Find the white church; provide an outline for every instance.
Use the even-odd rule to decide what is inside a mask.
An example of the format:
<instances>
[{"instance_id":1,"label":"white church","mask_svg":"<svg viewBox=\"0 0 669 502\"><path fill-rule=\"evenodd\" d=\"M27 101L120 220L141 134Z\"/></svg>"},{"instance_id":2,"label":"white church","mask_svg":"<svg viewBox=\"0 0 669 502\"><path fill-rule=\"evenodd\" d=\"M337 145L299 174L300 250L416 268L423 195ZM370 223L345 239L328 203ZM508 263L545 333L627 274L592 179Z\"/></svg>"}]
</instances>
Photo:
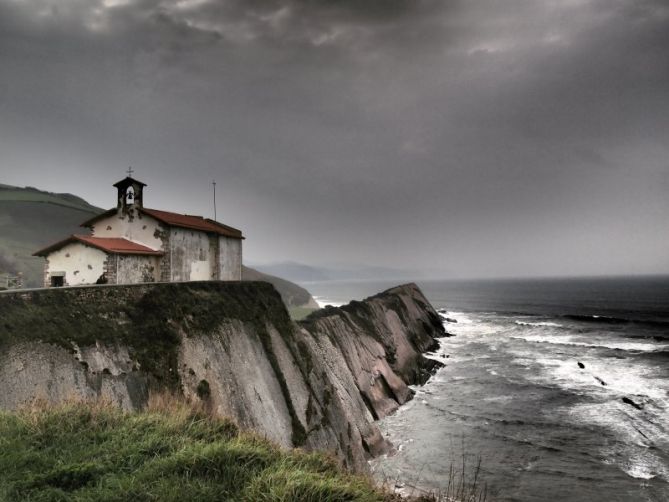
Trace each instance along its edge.
<instances>
[{"instance_id":1,"label":"white church","mask_svg":"<svg viewBox=\"0 0 669 502\"><path fill-rule=\"evenodd\" d=\"M241 280L243 235L241 231L208 218L145 208L143 204L145 184L129 176L113 185L117 190L117 206L81 224L91 230L93 235L73 235L33 254L45 258L44 287L72 286L91 284L128 284L146 282L171 282L213 280Z\"/></svg>"}]
</instances>

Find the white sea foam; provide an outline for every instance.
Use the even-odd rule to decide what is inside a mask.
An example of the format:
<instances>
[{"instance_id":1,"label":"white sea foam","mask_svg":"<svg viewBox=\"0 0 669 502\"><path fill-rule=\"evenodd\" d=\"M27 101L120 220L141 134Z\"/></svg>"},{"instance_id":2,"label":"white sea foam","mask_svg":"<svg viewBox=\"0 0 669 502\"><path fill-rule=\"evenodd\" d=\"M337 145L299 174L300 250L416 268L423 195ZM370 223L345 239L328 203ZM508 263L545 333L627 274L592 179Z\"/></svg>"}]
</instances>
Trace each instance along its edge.
<instances>
[{"instance_id":1,"label":"white sea foam","mask_svg":"<svg viewBox=\"0 0 669 502\"><path fill-rule=\"evenodd\" d=\"M347 302L340 302L331 300L325 297L318 296L314 296L314 299L320 308L323 308L328 305L335 307L340 307L347 304Z\"/></svg>"},{"instance_id":2,"label":"white sea foam","mask_svg":"<svg viewBox=\"0 0 669 502\"><path fill-rule=\"evenodd\" d=\"M644 479L648 480L656 477L656 475L649 472L645 469L645 466L641 466L633 464L627 468L623 467L623 471L627 473L631 477L639 479Z\"/></svg>"},{"instance_id":3,"label":"white sea foam","mask_svg":"<svg viewBox=\"0 0 669 502\"><path fill-rule=\"evenodd\" d=\"M669 407L669 385L661 384L664 380L658 379L656 368L623 360L608 361L592 356L579 355L579 360L586 367L582 369L576 365L576 359L551 356L543 357L535 352L520 350L509 350L510 355L515 356L513 362L522 366L540 368L539 372L532 377L527 377L537 382L546 385L557 385L568 390L620 397L627 396L644 396L662 403L666 402Z\"/></svg>"},{"instance_id":4,"label":"white sea foam","mask_svg":"<svg viewBox=\"0 0 669 502\"><path fill-rule=\"evenodd\" d=\"M455 320L459 323L466 324L470 324L474 322L464 313L462 312L451 311L447 311L445 315L445 316ZM455 323L450 323L453 324L457 324Z\"/></svg>"},{"instance_id":5,"label":"white sea foam","mask_svg":"<svg viewBox=\"0 0 669 502\"><path fill-rule=\"evenodd\" d=\"M521 321L515 320L515 324L522 326L548 327L563 327L563 325L557 323L551 322L531 322Z\"/></svg>"},{"instance_id":6,"label":"white sea foam","mask_svg":"<svg viewBox=\"0 0 669 502\"><path fill-rule=\"evenodd\" d=\"M639 479L652 479L658 476L665 480L669 480L669 470L661 458L652 452L644 451L637 451L629 457L628 461L622 466L622 470L631 477Z\"/></svg>"},{"instance_id":7,"label":"white sea foam","mask_svg":"<svg viewBox=\"0 0 669 502\"><path fill-rule=\"evenodd\" d=\"M512 402L517 397L510 395L502 395L500 396L493 396L485 398L483 398L483 401L490 402L498 402L503 403Z\"/></svg>"},{"instance_id":8,"label":"white sea foam","mask_svg":"<svg viewBox=\"0 0 669 502\"><path fill-rule=\"evenodd\" d=\"M490 323L478 322L474 323L473 321L459 323L452 323L445 321L442 323L448 332L457 335L463 335L467 336L472 335L489 335L497 333L500 331L500 326L495 324Z\"/></svg>"},{"instance_id":9,"label":"white sea foam","mask_svg":"<svg viewBox=\"0 0 669 502\"><path fill-rule=\"evenodd\" d=\"M593 348L601 348L615 350L619 350L641 352L656 352L669 350L669 345L655 342L638 342L623 340L607 340L605 341L596 339L584 341L573 335L526 334L512 336L509 338L531 342L570 346Z\"/></svg>"},{"instance_id":10,"label":"white sea foam","mask_svg":"<svg viewBox=\"0 0 669 502\"><path fill-rule=\"evenodd\" d=\"M524 367L528 367L528 368L536 364L537 360L534 358L522 357L522 354L515 354L519 356L520 357L513 358L511 362L517 365Z\"/></svg>"},{"instance_id":11,"label":"white sea foam","mask_svg":"<svg viewBox=\"0 0 669 502\"><path fill-rule=\"evenodd\" d=\"M651 422L639 418L637 413L629 414L627 405L617 400L601 403L593 403L577 405L565 410L566 416L576 423L594 425L611 431L619 441L602 452L607 459L606 463L618 465L621 470L631 477L639 479L651 479L658 476L665 480L669 480L669 470L661 458L647 448L652 445L662 441L665 435L663 430Z\"/></svg>"},{"instance_id":12,"label":"white sea foam","mask_svg":"<svg viewBox=\"0 0 669 502\"><path fill-rule=\"evenodd\" d=\"M435 353L425 353L422 355L428 359L434 360L443 364L446 364L449 360L450 358L445 353L440 351L441 352Z\"/></svg>"}]
</instances>

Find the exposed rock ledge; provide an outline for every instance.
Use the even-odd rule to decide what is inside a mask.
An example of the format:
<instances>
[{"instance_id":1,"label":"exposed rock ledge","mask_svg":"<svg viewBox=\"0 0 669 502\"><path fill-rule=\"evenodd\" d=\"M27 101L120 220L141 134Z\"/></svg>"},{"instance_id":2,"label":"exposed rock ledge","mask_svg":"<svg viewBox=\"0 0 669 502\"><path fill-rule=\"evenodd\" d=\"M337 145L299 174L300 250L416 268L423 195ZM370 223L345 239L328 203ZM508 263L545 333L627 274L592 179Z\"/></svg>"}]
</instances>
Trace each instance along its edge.
<instances>
[{"instance_id":1,"label":"exposed rock ledge","mask_svg":"<svg viewBox=\"0 0 669 502\"><path fill-rule=\"evenodd\" d=\"M438 316L415 284L400 286L360 302L316 312L299 324L291 322L278 294L269 283L200 282L194 283L86 287L0 294L0 409L15 409L37 398L56 402L71 398L107 398L127 409L139 409L146 403L150 389L168 389L205 402L211 409L235 419L241 426L255 429L283 445L333 451L348 467L363 470L369 457L382 452L388 446L372 420L386 416L412 397L408 385L424 382L439 364L421 355L437 346L435 339L445 333Z\"/></svg>"}]
</instances>

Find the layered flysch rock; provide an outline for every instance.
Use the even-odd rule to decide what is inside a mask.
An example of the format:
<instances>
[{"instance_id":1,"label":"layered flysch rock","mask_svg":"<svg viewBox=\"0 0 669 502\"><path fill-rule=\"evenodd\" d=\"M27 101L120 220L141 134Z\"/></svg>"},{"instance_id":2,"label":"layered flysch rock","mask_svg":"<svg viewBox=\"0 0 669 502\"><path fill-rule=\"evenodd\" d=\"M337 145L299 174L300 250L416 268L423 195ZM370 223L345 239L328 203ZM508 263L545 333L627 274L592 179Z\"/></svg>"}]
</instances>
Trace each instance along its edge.
<instances>
[{"instance_id":1,"label":"layered flysch rock","mask_svg":"<svg viewBox=\"0 0 669 502\"><path fill-rule=\"evenodd\" d=\"M72 398L105 398L128 410L143 408L151 391L168 390L202 402L213 411L233 418L243 427L253 429L283 445L333 451L349 468L366 469L366 460L388 448L373 420L384 417L412 397L409 385L424 382L439 364L421 354L436 347L435 339L444 333L440 319L415 284L397 287L366 300L316 312L299 324L291 322L279 295L268 283L201 282L193 283L87 287L0 294L0 409L15 409L36 399L57 402Z\"/></svg>"}]
</instances>

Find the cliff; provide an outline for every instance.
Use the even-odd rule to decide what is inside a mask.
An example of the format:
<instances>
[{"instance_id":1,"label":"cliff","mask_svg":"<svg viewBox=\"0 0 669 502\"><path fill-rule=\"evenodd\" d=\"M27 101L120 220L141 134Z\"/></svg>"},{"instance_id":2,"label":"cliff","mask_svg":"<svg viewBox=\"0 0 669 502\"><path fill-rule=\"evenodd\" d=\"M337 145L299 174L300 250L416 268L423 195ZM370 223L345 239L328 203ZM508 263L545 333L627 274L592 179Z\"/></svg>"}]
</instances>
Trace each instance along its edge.
<instances>
[{"instance_id":1,"label":"cliff","mask_svg":"<svg viewBox=\"0 0 669 502\"><path fill-rule=\"evenodd\" d=\"M331 450L350 468L365 469L367 459L388 447L372 420L387 415L412 396L408 384L424 382L437 363L420 355L435 346L435 338L444 334L438 316L415 285L401 286L361 302L319 311L299 324L292 323L278 293L270 284L261 282L205 282L91 287L0 293L0 409L12 410L37 398L56 403L73 397L90 398L103 397L128 410L145 408L151 389L168 389L202 402L213 411L235 420L242 428L253 429L284 446Z\"/></svg>"},{"instance_id":2,"label":"cliff","mask_svg":"<svg viewBox=\"0 0 669 502\"><path fill-rule=\"evenodd\" d=\"M370 412L375 419L380 419L392 412L411 398L413 394L408 385L425 383L441 363L423 357L423 353L438 348L437 338L445 334L442 324L437 314L414 283L391 289L360 302L356 300L340 308L329 307L315 312L299 324L305 333L312 335L324 362L341 358L344 362Z\"/></svg>"}]
</instances>

